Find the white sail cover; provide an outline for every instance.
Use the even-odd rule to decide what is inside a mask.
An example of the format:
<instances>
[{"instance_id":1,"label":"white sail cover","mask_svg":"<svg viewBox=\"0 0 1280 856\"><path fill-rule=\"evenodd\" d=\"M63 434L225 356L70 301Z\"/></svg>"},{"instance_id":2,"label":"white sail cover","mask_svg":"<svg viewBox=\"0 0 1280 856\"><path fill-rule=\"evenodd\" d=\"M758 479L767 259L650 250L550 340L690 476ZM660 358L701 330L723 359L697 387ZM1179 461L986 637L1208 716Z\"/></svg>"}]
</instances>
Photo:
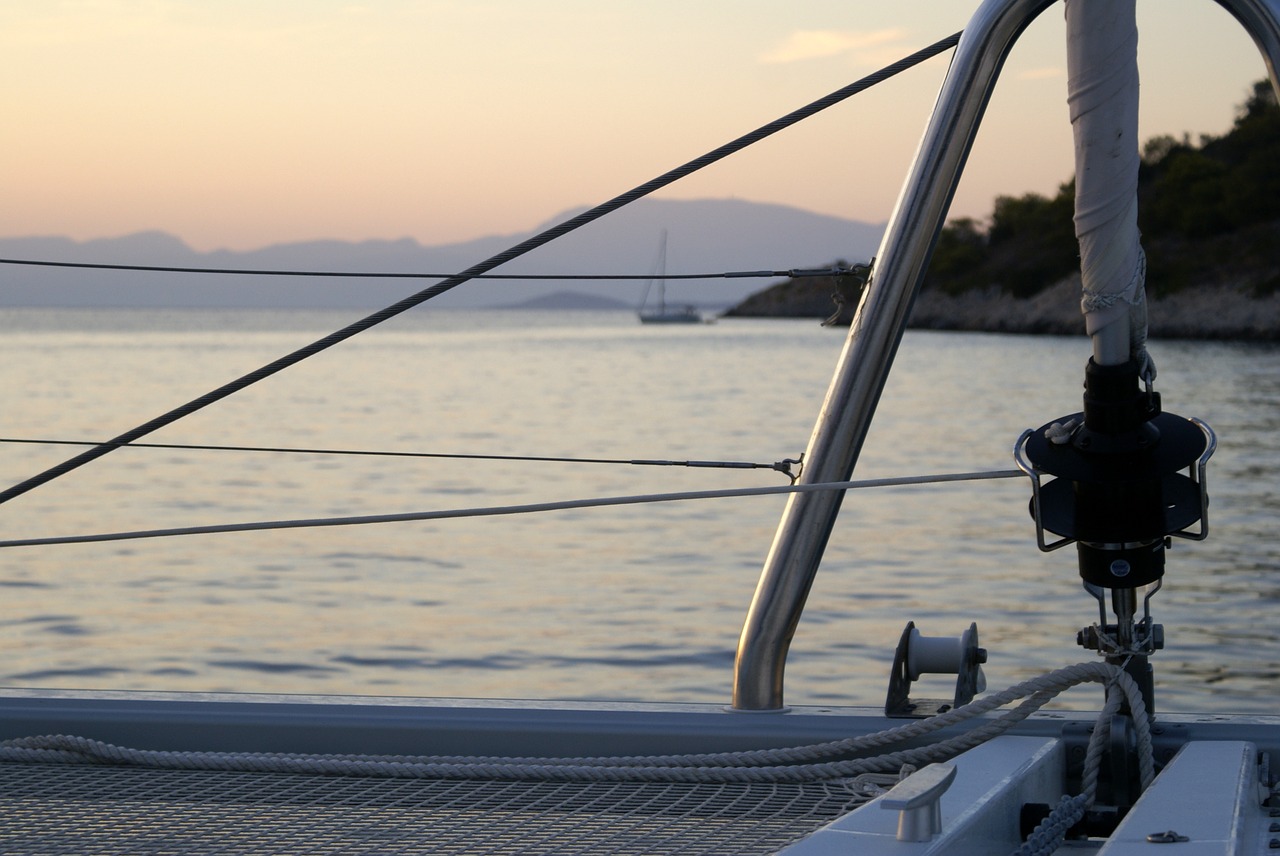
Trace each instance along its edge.
<instances>
[{"instance_id":1,"label":"white sail cover","mask_svg":"<svg viewBox=\"0 0 1280 856\"><path fill-rule=\"evenodd\" d=\"M1066 0L1068 80L1068 101L1075 143L1076 173L1075 229L1080 248L1086 330L1094 341L1094 360L1101 364L1118 364L1137 357L1144 375L1155 375L1146 352L1145 260L1137 224L1137 184L1139 163L1137 37L1135 0Z\"/></svg>"}]
</instances>

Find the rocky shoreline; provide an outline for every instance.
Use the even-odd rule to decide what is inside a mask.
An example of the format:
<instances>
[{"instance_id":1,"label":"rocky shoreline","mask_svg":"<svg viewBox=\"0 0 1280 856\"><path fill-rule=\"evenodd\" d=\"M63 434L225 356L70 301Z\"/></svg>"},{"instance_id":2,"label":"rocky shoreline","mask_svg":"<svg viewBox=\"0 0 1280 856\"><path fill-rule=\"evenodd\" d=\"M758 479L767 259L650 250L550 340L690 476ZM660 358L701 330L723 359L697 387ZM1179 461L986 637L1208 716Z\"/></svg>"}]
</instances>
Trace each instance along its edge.
<instances>
[{"instance_id":1,"label":"rocky shoreline","mask_svg":"<svg viewBox=\"0 0 1280 856\"><path fill-rule=\"evenodd\" d=\"M908 327L919 329L1061 335L1082 335L1083 322L1080 310L1080 281L1078 273L1026 299L1015 298L995 288L973 290L954 296L935 290L926 290L917 298ZM1257 298L1240 288L1222 285L1186 289L1167 296L1149 298L1148 317L1151 338L1253 341L1280 341L1280 292ZM778 317L832 319L836 325L849 324L857 297L844 288L841 302L832 298L839 292L830 278L805 282L792 280L762 291L724 313L726 317Z\"/></svg>"}]
</instances>

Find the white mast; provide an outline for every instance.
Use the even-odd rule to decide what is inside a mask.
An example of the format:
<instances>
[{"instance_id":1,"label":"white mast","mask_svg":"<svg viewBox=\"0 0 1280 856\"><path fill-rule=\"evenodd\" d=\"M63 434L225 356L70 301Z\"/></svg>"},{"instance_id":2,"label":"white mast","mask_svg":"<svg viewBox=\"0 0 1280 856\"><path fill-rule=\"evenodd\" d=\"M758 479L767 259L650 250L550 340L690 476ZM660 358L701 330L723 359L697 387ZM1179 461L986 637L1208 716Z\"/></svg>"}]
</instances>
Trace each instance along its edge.
<instances>
[{"instance_id":1,"label":"white mast","mask_svg":"<svg viewBox=\"0 0 1280 856\"><path fill-rule=\"evenodd\" d=\"M1155 375L1146 351L1145 261L1137 224L1137 180L1139 163L1137 37L1135 0L1066 0L1068 99L1075 143L1076 171L1075 227L1080 249L1086 329L1093 340L1093 360L1100 365L1120 365L1132 357L1138 359L1142 375Z\"/></svg>"}]
</instances>

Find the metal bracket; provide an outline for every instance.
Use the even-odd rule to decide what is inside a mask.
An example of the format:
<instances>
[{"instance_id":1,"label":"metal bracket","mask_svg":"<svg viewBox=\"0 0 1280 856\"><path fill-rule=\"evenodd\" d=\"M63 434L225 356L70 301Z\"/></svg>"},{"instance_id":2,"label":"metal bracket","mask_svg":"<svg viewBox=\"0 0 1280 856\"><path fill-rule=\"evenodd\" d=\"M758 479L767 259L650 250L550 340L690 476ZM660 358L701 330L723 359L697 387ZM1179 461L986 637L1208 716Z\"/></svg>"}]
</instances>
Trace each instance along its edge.
<instances>
[{"instance_id":1,"label":"metal bracket","mask_svg":"<svg viewBox=\"0 0 1280 856\"><path fill-rule=\"evenodd\" d=\"M1192 532L1185 529L1170 534L1175 537L1198 541L1207 539L1209 530L1208 515L1209 499L1207 485L1207 463L1216 450L1217 441L1216 434L1208 424L1197 418L1188 419L1203 433L1206 443L1205 449L1190 470L1190 475L1193 481L1199 488L1201 506L1199 531Z\"/></svg>"},{"instance_id":2,"label":"metal bracket","mask_svg":"<svg viewBox=\"0 0 1280 856\"><path fill-rule=\"evenodd\" d=\"M1026 429L1016 441L1013 451L1015 464L1030 480L1032 488L1031 511L1035 525L1038 549L1043 552L1050 552L1072 543L1076 539L1070 538L1063 538L1048 544L1045 538L1046 530L1042 519L1040 494L1041 488L1041 472L1026 458L1024 450L1026 443L1035 432L1031 429Z\"/></svg>"}]
</instances>

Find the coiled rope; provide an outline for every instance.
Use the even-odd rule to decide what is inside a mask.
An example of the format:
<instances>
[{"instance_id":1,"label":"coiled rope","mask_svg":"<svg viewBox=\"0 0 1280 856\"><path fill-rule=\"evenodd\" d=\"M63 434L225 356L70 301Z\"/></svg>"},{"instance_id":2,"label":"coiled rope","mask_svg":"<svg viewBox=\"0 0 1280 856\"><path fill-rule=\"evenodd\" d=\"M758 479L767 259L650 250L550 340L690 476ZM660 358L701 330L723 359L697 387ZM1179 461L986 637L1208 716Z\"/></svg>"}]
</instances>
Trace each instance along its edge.
<instances>
[{"instance_id":1,"label":"coiled rope","mask_svg":"<svg viewBox=\"0 0 1280 856\"><path fill-rule=\"evenodd\" d=\"M126 432L0 492L0 504L8 501L151 433L299 362L348 339L518 257L749 146L955 46L960 38L956 33L691 161L544 231L459 273L399 301Z\"/></svg>"},{"instance_id":2,"label":"coiled rope","mask_svg":"<svg viewBox=\"0 0 1280 856\"><path fill-rule=\"evenodd\" d=\"M1112 719L1121 707L1121 693L1109 692L1091 735L1085 759L1081 792L1075 795L1064 795L1046 818L1040 822L1013 856L1052 856L1059 848L1070 828L1080 821L1096 799L1099 772L1104 746L1109 737ZM1121 687L1131 708L1138 738L1139 772L1142 790L1147 789L1154 777L1154 763L1149 723L1144 703L1139 696L1137 706L1127 685L1137 686L1130 678L1128 684L1117 679L1115 686ZM1126 678L1130 677L1117 667L1107 666Z\"/></svg>"},{"instance_id":3,"label":"coiled rope","mask_svg":"<svg viewBox=\"0 0 1280 856\"><path fill-rule=\"evenodd\" d=\"M1111 718L1123 697L1133 713L1143 788L1155 777L1149 725L1139 688L1131 677L1115 666L1091 661L1059 669L932 718L864 736L799 747L728 753L578 758L324 755L275 753L174 752L125 748L82 737L54 735L12 739L0 742L0 762L108 764L157 769L297 773L388 778L421 778L460 780L731 783L793 783L826 781L897 770L907 764L918 766L950 758L1010 729L1064 690L1089 681L1114 688L1094 730L1087 755L1082 798L1091 803ZM1026 699L1018 707L974 729L924 747L888 752L873 757L849 759L847 755L919 738L993 710L1018 699Z\"/></svg>"}]
</instances>

